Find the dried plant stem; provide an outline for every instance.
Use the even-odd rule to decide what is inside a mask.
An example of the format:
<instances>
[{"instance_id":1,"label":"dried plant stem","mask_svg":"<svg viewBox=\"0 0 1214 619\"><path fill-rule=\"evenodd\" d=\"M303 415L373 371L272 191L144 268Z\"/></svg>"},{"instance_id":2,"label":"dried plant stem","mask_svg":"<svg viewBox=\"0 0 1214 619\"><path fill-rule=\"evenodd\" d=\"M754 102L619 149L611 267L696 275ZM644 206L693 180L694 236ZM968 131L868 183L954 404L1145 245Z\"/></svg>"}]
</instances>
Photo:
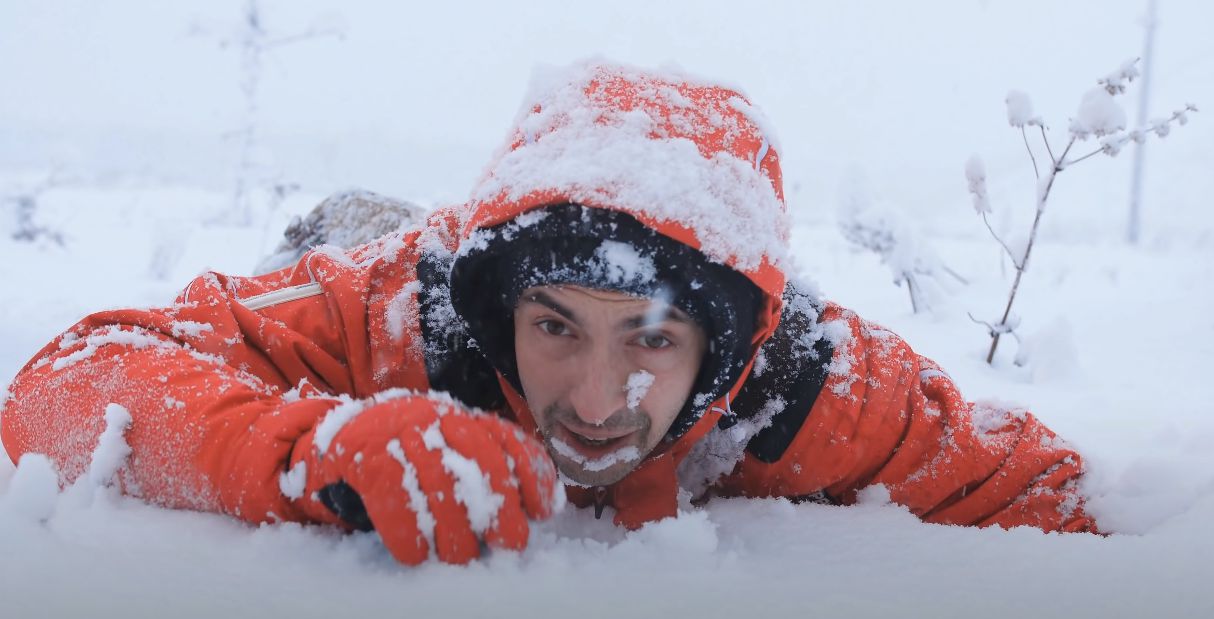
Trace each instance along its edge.
<instances>
[{"instance_id":1,"label":"dried plant stem","mask_svg":"<svg viewBox=\"0 0 1214 619\"><path fill-rule=\"evenodd\" d=\"M1023 125L1021 127L1022 136L1024 144L1032 162L1035 178L1040 179L1039 171L1035 155L1030 147L1027 136L1027 132Z\"/></svg>"},{"instance_id":2,"label":"dried plant stem","mask_svg":"<svg viewBox=\"0 0 1214 619\"><path fill-rule=\"evenodd\" d=\"M1045 182L1045 186L1039 189L1036 212L1023 257L1019 261L1013 256L1013 263L1016 269L1016 273L1003 314L998 326L1006 328L1011 312L1023 275L1027 269L1031 253L1050 192L1058 174L1064 170L1066 164L1065 158L1075 143L1076 138L1072 137L1061 157L1050 170L1048 178ZM987 364L992 364L1001 336L1001 330L992 330L992 341L986 360ZM1006 251L1008 246L1004 245Z\"/></svg>"}]
</instances>

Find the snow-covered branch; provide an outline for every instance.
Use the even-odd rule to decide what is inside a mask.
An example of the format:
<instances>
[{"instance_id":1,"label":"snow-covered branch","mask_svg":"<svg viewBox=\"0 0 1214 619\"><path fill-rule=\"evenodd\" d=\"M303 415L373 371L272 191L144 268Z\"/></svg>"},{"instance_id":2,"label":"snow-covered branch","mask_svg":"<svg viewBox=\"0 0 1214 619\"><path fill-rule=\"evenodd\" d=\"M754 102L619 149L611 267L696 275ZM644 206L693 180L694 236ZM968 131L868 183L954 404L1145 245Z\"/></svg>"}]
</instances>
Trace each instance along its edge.
<instances>
[{"instance_id":1,"label":"snow-covered branch","mask_svg":"<svg viewBox=\"0 0 1214 619\"><path fill-rule=\"evenodd\" d=\"M1127 130L1126 113L1116 100L1140 74L1138 67L1139 58L1135 58L1124 62L1115 70L1097 80L1097 85L1083 94L1076 114L1068 125L1069 139L1061 154L1056 156L1050 143L1046 125L1033 111L1032 103L1027 94L1017 90L1010 91L1005 99L1009 126L1019 129L1036 177L1035 214L1023 252L1017 253L996 233L989 223L988 216L992 211L986 184L986 171L981 159L974 155L965 164L965 175L974 206L989 232L1011 259L1016 271L1001 318L994 323L970 317L976 322L986 326L991 339L986 361L992 363L1002 334L1014 335L1018 320L1013 318L1012 310L1022 278L1028 267L1030 257L1050 195L1059 174L1076 164L1102 153L1114 157L1124 146L1132 142L1141 144L1151 133L1162 139L1169 134L1173 123L1184 126L1188 121L1188 114L1197 111L1196 105L1187 104L1167 118L1155 119L1145 125ZM1027 136L1027 127L1038 127L1051 164L1043 175ZM1089 139L1099 140L1099 148L1072 159L1067 159L1076 144Z\"/></svg>"}]
</instances>

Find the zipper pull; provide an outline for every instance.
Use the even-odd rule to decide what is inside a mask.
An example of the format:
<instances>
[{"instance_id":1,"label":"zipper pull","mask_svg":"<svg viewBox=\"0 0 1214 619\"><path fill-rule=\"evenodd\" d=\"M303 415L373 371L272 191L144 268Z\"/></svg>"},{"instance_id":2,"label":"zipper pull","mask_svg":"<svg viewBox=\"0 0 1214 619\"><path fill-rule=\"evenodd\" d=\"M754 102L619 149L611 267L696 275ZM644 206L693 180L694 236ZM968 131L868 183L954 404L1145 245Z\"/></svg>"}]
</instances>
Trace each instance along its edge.
<instances>
[{"instance_id":1,"label":"zipper pull","mask_svg":"<svg viewBox=\"0 0 1214 619\"><path fill-rule=\"evenodd\" d=\"M607 488L603 486L596 486L594 489L594 502L595 516L596 520L601 519L606 504L607 492Z\"/></svg>"}]
</instances>

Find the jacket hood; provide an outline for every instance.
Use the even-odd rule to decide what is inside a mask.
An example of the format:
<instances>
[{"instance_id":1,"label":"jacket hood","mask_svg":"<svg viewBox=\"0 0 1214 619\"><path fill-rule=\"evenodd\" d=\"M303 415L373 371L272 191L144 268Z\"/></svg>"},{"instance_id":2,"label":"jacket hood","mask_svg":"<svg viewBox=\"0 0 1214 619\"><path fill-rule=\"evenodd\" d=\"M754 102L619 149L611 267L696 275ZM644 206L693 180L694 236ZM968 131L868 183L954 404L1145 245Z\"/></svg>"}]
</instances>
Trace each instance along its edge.
<instances>
[{"instance_id":1,"label":"jacket hood","mask_svg":"<svg viewBox=\"0 0 1214 619\"><path fill-rule=\"evenodd\" d=\"M505 147L497 153L474 190L463 222L455 271L462 258L518 233L546 216L534 211L569 204L624 213L645 227L748 279L760 294L744 367L716 403L696 403L702 416L673 443L658 447L640 467L615 486L652 487L666 483L654 477L668 477L674 483L674 468L693 443L722 418L732 416L728 402L738 392L762 343L774 332L781 312L788 230L776 144L762 114L737 90L681 75L651 72L614 64L584 63L538 76ZM505 395L525 427L536 429L524 400L507 380L501 380ZM639 524L634 517L624 516L625 524ZM617 509L629 501L614 497ZM671 502L678 488L669 488Z\"/></svg>"}]
</instances>

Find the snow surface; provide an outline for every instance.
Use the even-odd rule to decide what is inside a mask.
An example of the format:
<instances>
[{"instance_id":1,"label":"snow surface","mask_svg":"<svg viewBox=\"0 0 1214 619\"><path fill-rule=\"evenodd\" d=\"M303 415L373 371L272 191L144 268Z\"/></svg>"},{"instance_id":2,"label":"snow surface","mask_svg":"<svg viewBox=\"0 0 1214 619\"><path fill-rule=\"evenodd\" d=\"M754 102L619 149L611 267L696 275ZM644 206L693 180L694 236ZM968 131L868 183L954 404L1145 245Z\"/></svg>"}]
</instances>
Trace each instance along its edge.
<instances>
[{"instance_id":1,"label":"snow surface","mask_svg":"<svg viewBox=\"0 0 1214 619\"><path fill-rule=\"evenodd\" d=\"M234 56L205 35L185 36L193 23L213 30L234 21L243 2L166 3L57 1L0 3L0 72L18 85L0 100L0 217L8 217L9 197L39 184L58 168L62 182L40 194L36 221L62 230L65 244L0 242L0 388L43 345L90 310L166 303L199 271L247 272L278 245L278 231L338 189L360 186L429 206L463 199L508 127L535 61L563 62L597 53L655 67L673 60L701 74L739 83L780 132L795 259L829 297L888 327L942 366L971 398L1024 403L1087 458L1090 506L1110 538L924 525L871 490L849 508L771 500L716 500L630 534L575 508L534 526L527 552L494 552L473 565L400 567L373 535L286 524L251 527L223 516L159 509L103 490L59 490L49 461L27 455L19 468L0 457L0 617L328 617L354 615L472 617L771 616L1204 617L1214 615L1214 592L1208 584L1214 545L1214 383L1207 375L1214 348L1214 223L1209 206L1214 125L1201 113L1147 149L1142 246L1121 245L1130 158L1099 158L1060 177L1017 302L1028 366L1015 366L1016 343L1001 344L994 368L982 363L988 340L966 315L991 316L1001 310L1013 271L974 214L960 169L971 151L985 153L993 223L1000 231L1026 229L1033 216L1031 166L1000 108L1010 85L1029 91L1042 117L1065 120L1102 70L1139 48L1141 3L966 2L953 4L775 3L760 10L629 1L590 10L551 0L526 5L387 7L377 1L267 3L267 26L290 34L316 20L346 23L348 37L281 48L265 71L263 163L303 186L251 229L204 225L228 203L239 92ZM915 315L876 255L851 252L834 225L835 188L845 166L861 160L881 195L897 196L945 262L970 280L929 314ZM1158 106L1214 102L1209 5L1196 2L1161 2L1152 99ZM1138 79L1122 103L1133 112Z\"/></svg>"}]
</instances>

